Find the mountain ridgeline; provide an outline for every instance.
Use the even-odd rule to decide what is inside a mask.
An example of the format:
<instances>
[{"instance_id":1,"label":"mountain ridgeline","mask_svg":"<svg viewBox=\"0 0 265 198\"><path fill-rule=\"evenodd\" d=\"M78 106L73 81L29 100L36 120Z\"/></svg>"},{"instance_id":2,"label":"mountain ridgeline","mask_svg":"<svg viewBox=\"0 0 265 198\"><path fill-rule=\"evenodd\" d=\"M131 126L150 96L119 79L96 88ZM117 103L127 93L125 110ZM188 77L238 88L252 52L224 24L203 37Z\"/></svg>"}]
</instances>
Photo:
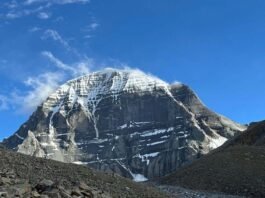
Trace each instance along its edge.
<instances>
[{"instance_id":1,"label":"mountain ridgeline","mask_svg":"<svg viewBox=\"0 0 265 198\"><path fill-rule=\"evenodd\" d=\"M247 197L265 197L265 141L265 121L251 124L245 132L228 141L222 146L205 156L191 164L180 169L174 173L167 176L161 179L160 183L174 186L181 186L186 188L206 191L223 192L227 194L237 195Z\"/></svg>"},{"instance_id":2,"label":"mountain ridgeline","mask_svg":"<svg viewBox=\"0 0 265 198\"><path fill-rule=\"evenodd\" d=\"M191 162L199 157L220 146L227 140L243 131L245 127L209 110L189 87L181 83L169 84L157 78L137 70L128 70L106 69L69 81L60 87L43 102L26 122L10 137L2 141L5 147L33 156L51 159L59 161L86 165L101 170L114 172L137 181L144 181L151 178L163 176Z\"/></svg>"}]
</instances>

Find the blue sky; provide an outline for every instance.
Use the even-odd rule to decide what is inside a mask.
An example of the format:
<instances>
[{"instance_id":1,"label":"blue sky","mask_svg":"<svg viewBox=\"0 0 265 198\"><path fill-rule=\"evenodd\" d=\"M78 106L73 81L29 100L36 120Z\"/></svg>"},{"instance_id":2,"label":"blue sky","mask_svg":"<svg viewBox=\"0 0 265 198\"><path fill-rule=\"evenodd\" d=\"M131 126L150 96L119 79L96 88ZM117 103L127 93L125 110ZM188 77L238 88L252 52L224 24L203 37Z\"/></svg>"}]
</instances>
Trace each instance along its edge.
<instances>
[{"instance_id":1,"label":"blue sky","mask_svg":"<svg viewBox=\"0 0 265 198\"><path fill-rule=\"evenodd\" d=\"M121 67L125 65L151 73L168 82L180 81L192 87L207 106L213 110L241 123L265 119L265 92L264 88L265 80L265 0L201 0L99 0L3 0L0 4L0 121L0 139L14 133L20 125L25 122L36 107L43 99L59 85L69 79L90 71L98 70L107 66Z\"/></svg>"}]
</instances>

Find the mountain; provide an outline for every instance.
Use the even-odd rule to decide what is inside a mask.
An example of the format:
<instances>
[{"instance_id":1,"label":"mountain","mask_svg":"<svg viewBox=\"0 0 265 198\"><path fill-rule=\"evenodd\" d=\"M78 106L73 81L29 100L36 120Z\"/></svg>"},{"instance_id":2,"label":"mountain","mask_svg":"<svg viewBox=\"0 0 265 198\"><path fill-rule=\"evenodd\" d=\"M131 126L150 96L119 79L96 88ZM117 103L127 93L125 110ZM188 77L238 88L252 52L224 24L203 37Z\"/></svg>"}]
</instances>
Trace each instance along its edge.
<instances>
[{"instance_id":1,"label":"mountain","mask_svg":"<svg viewBox=\"0 0 265 198\"><path fill-rule=\"evenodd\" d=\"M161 183L174 186L181 186L198 190L224 192L230 194L251 197L265 197L265 143L264 139L265 135L265 121L253 124L243 133L230 140L222 146L216 150L187 166L180 169L176 172L165 177L161 181Z\"/></svg>"},{"instance_id":2,"label":"mountain","mask_svg":"<svg viewBox=\"0 0 265 198\"><path fill-rule=\"evenodd\" d=\"M246 132L234 138L226 144L223 146L233 146L238 145L257 146L265 146L265 121L260 121L262 122L251 123Z\"/></svg>"},{"instance_id":3,"label":"mountain","mask_svg":"<svg viewBox=\"0 0 265 198\"><path fill-rule=\"evenodd\" d=\"M245 127L209 110L189 87L180 83L169 84L155 77L136 70L126 69L122 70L112 69L106 69L69 81L60 87L43 102L32 115L19 129L15 134L2 142L8 148L16 150L21 153L60 161L86 165L104 171L113 171L123 176L131 178L137 181L144 181L148 178L160 177L169 173L220 146L227 140L240 133Z\"/></svg>"},{"instance_id":4,"label":"mountain","mask_svg":"<svg viewBox=\"0 0 265 198\"><path fill-rule=\"evenodd\" d=\"M0 197L19 197L23 198L56 197L69 198L73 197L92 198L115 198L119 197L134 198L169 198L169 196L150 187L140 184L131 181L114 174L101 173L83 166L72 164L67 164L50 160L39 158L29 156L1 149L0 150Z\"/></svg>"}]
</instances>

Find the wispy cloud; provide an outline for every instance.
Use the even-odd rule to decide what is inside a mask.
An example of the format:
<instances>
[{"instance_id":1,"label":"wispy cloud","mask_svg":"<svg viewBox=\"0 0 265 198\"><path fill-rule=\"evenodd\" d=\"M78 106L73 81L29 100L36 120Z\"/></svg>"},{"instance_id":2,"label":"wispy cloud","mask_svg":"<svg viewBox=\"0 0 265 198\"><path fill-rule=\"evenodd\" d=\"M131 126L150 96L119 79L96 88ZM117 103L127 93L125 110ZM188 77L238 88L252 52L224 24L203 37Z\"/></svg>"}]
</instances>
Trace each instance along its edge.
<instances>
[{"instance_id":1,"label":"wispy cloud","mask_svg":"<svg viewBox=\"0 0 265 198\"><path fill-rule=\"evenodd\" d=\"M95 23L91 23L89 26L90 29L92 30L96 30L99 25L100 24L93 22Z\"/></svg>"},{"instance_id":2,"label":"wispy cloud","mask_svg":"<svg viewBox=\"0 0 265 198\"><path fill-rule=\"evenodd\" d=\"M13 92L11 96L12 100L12 103L17 106L18 111L17 112L22 114L31 112L47 98L59 85L61 81L60 79L65 79L64 75L60 72L49 72L42 74L35 77L30 77L23 83L28 87L29 91L24 94L16 93L18 92Z\"/></svg>"},{"instance_id":3,"label":"wispy cloud","mask_svg":"<svg viewBox=\"0 0 265 198\"><path fill-rule=\"evenodd\" d=\"M67 50L68 54L72 57L78 58L76 62L70 63L66 63L49 51L44 51L40 54L51 63L54 67L50 70L37 75L30 75L23 83L23 93L17 90L6 96L0 94L0 110L11 108L17 109L21 113L30 113L39 105L53 92L63 83L68 80L88 73L94 64L93 60L84 55L80 55L78 50L70 45L71 43L69 39L65 36L64 32L58 32L51 24L43 26L41 25L52 22L59 22L67 19L68 18L58 17L55 12L55 8L52 13L51 7L54 6L61 7L67 4L88 4L91 0L7 0L8 3L2 4L5 8L5 12L1 14L6 19L6 22L11 23L11 19L15 19L29 16L37 17L42 20L47 19L51 19L44 23L38 23L38 25L34 25L27 31L30 33L37 32L41 35L40 39L49 41L54 41L63 47L63 50ZM97 29L99 25L94 19L91 24L87 26L87 34ZM80 32L80 27L76 30Z\"/></svg>"},{"instance_id":4,"label":"wispy cloud","mask_svg":"<svg viewBox=\"0 0 265 198\"><path fill-rule=\"evenodd\" d=\"M93 37L94 36L88 34L83 37L85 39L89 39Z\"/></svg>"},{"instance_id":5,"label":"wispy cloud","mask_svg":"<svg viewBox=\"0 0 265 198\"><path fill-rule=\"evenodd\" d=\"M41 54L54 64L57 68L67 72L69 72L70 76L74 77L83 75L89 73L91 67L93 63L93 60L88 58L86 58L78 62L73 64L74 65L68 65L64 63L53 55L51 52L47 51L43 51Z\"/></svg>"},{"instance_id":6,"label":"wispy cloud","mask_svg":"<svg viewBox=\"0 0 265 198\"><path fill-rule=\"evenodd\" d=\"M24 18L28 16L28 18L32 17L39 22L35 27L34 24L27 29L28 33L38 32L38 34L43 41L48 44L53 41L62 46L67 54L71 55L71 59L75 57L78 61L69 63L63 61L59 58L49 51L45 51L41 52L42 57L49 61L53 66L52 70L45 71L40 74L32 74L23 82L22 91L16 90L10 90L11 94L5 95L0 93L0 110L11 108L15 108L18 112L27 114L32 112L39 105L53 92L62 84L68 80L85 74L89 73L94 64L93 59L88 58L77 50L75 46L71 46L72 43L63 30L57 31L54 27L55 22L67 21L67 17L61 16L56 14L57 9L51 10L52 6L60 7L60 8L67 4L88 4L91 0L6 0L6 3L2 4L5 8L5 12L0 13L1 16L5 18L7 23L12 23L12 19ZM87 35L96 30L99 26L99 24L95 22L97 20L92 19L92 23L86 26ZM51 19L41 23L38 18L43 20L46 19ZM81 27L77 28L77 30L80 34ZM84 19L84 24L86 23Z\"/></svg>"},{"instance_id":7,"label":"wispy cloud","mask_svg":"<svg viewBox=\"0 0 265 198\"><path fill-rule=\"evenodd\" d=\"M3 4L7 9L7 13L4 14L7 19L14 19L23 17L38 13L40 14L38 15L40 19L47 19L48 15L47 15L43 14L46 13L47 14L47 10L54 5L76 4L86 4L90 2L90 0L21 0L17 1L15 0L11 0L8 2Z\"/></svg>"},{"instance_id":8,"label":"wispy cloud","mask_svg":"<svg viewBox=\"0 0 265 198\"><path fill-rule=\"evenodd\" d=\"M17 92L13 92L10 97L9 101L5 100L5 98L0 96L0 110L6 109L11 105L15 105L19 113L31 113L39 105L64 82L72 78L80 76L89 73L91 68L93 64L93 60L87 58L74 63L70 65L65 63L56 57L49 51L45 51L40 53L46 58L53 64L56 69L54 72L47 71L39 75L35 76L28 77L24 84L28 87L29 91L23 94ZM13 104L8 104L9 102Z\"/></svg>"},{"instance_id":9,"label":"wispy cloud","mask_svg":"<svg viewBox=\"0 0 265 198\"><path fill-rule=\"evenodd\" d=\"M18 4L16 0L11 0L11 1L4 4L4 6L5 6L10 9L12 9L17 8L19 4Z\"/></svg>"},{"instance_id":10,"label":"wispy cloud","mask_svg":"<svg viewBox=\"0 0 265 198\"><path fill-rule=\"evenodd\" d=\"M11 19L13 19L18 18L22 16L22 13L18 12L17 13L15 12L10 12L6 14L6 18Z\"/></svg>"},{"instance_id":11,"label":"wispy cloud","mask_svg":"<svg viewBox=\"0 0 265 198\"><path fill-rule=\"evenodd\" d=\"M49 19L51 16L51 14L46 12L40 12L39 14L38 12L38 16L37 14L38 18L43 19Z\"/></svg>"},{"instance_id":12,"label":"wispy cloud","mask_svg":"<svg viewBox=\"0 0 265 198\"><path fill-rule=\"evenodd\" d=\"M40 31L42 29L39 27L35 27L37 26L30 28L28 31L33 33L34 32Z\"/></svg>"},{"instance_id":13,"label":"wispy cloud","mask_svg":"<svg viewBox=\"0 0 265 198\"><path fill-rule=\"evenodd\" d=\"M41 39L45 40L47 39L51 39L58 42L68 50L72 49L71 48L66 40L62 38L62 37L57 31L52 29L47 29L49 30L46 30L41 38Z\"/></svg>"},{"instance_id":14,"label":"wispy cloud","mask_svg":"<svg viewBox=\"0 0 265 198\"><path fill-rule=\"evenodd\" d=\"M38 3L43 3L58 4L65 4L80 3L88 3L91 1L89 0L27 0L23 3L26 5L30 5Z\"/></svg>"},{"instance_id":15,"label":"wispy cloud","mask_svg":"<svg viewBox=\"0 0 265 198\"><path fill-rule=\"evenodd\" d=\"M41 37L42 40L47 40L49 39L59 43L63 48L69 52L71 52L71 54L76 56L80 58L84 58L82 56L77 49L71 46L65 38L63 38L59 32L53 29L47 29L47 31L46 29Z\"/></svg>"},{"instance_id":16,"label":"wispy cloud","mask_svg":"<svg viewBox=\"0 0 265 198\"><path fill-rule=\"evenodd\" d=\"M60 22L64 20L64 17L60 16L61 17L58 17L52 21L55 22L57 22L55 23Z\"/></svg>"},{"instance_id":17,"label":"wispy cloud","mask_svg":"<svg viewBox=\"0 0 265 198\"><path fill-rule=\"evenodd\" d=\"M6 96L0 95L0 110L7 110L8 108L8 98Z\"/></svg>"},{"instance_id":18,"label":"wispy cloud","mask_svg":"<svg viewBox=\"0 0 265 198\"><path fill-rule=\"evenodd\" d=\"M89 39L94 36L90 34L97 29L100 25L100 24L96 22L92 22L92 23L88 25L83 28L82 28L81 32L82 30L85 34L84 38L87 39Z\"/></svg>"},{"instance_id":19,"label":"wispy cloud","mask_svg":"<svg viewBox=\"0 0 265 198\"><path fill-rule=\"evenodd\" d=\"M23 17L27 16L40 12L45 9L49 8L51 5L49 4L45 4L47 5L40 5L40 6L28 9L29 8L24 8L23 6L19 6L14 8L9 9L5 16L8 19L14 19Z\"/></svg>"},{"instance_id":20,"label":"wispy cloud","mask_svg":"<svg viewBox=\"0 0 265 198\"><path fill-rule=\"evenodd\" d=\"M95 31L100 25L100 24L96 22L92 22L92 23L88 25L83 28L82 29L83 32L88 32Z\"/></svg>"}]
</instances>

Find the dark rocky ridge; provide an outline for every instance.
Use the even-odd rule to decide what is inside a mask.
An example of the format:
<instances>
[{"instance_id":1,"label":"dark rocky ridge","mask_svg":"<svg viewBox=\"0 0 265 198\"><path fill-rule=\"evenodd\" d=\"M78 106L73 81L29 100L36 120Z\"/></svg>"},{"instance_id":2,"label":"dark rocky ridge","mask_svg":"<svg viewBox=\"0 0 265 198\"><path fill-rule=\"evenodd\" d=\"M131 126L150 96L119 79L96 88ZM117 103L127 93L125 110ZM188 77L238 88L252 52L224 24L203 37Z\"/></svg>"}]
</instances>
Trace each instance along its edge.
<instances>
[{"instance_id":1,"label":"dark rocky ridge","mask_svg":"<svg viewBox=\"0 0 265 198\"><path fill-rule=\"evenodd\" d=\"M30 197L35 198L56 197L69 198L73 197L88 198L119 198L117 197L126 198L140 198L138 197L147 198L170 198L167 195L143 184L138 184L114 174L101 173L86 167L72 164L67 164L50 160L33 157L5 150L0 149L0 197L20 197L26 198Z\"/></svg>"},{"instance_id":2,"label":"dark rocky ridge","mask_svg":"<svg viewBox=\"0 0 265 198\"><path fill-rule=\"evenodd\" d=\"M248 128L248 130L242 134L234 138L225 145L223 146L232 146L239 145L258 146L265 146L265 121L261 121L261 122L252 123Z\"/></svg>"},{"instance_id":3,"label":"dark rocky ridge","mask_svg":"<svg viewBox=\"0 0 265 198\"><path fill-rule=\"evenodd\" d=\"M232 139L219 148L188 166L182 168L178 171L165 177L161 181L162 184L181 186L198 190L224 192L230 194L252 197L265 197L265 143L264 139L265 133L265 121L260 122L252 125L242 134Z\"/></svg>"},{"instance_id":4,"label":"dark rocky ridge","mask_svg":"<svg viewBox=\"0 0 265 198\"><path fill-rule=\"evenodd\" d=\"M167 174L207 153L238 133L245 128L220 115L213 112L203 105L194 92L184 84L176 84L170 85L156 78L134 70L116 70L110 69L72 80L62 86L43 103L33 114L30 118L14 135L2 142L7 147L29 155L62 161L83 164L105 171L113 171L121 175L140 181L147 178L160 177Z\"/></svg>"}]
</instances>

